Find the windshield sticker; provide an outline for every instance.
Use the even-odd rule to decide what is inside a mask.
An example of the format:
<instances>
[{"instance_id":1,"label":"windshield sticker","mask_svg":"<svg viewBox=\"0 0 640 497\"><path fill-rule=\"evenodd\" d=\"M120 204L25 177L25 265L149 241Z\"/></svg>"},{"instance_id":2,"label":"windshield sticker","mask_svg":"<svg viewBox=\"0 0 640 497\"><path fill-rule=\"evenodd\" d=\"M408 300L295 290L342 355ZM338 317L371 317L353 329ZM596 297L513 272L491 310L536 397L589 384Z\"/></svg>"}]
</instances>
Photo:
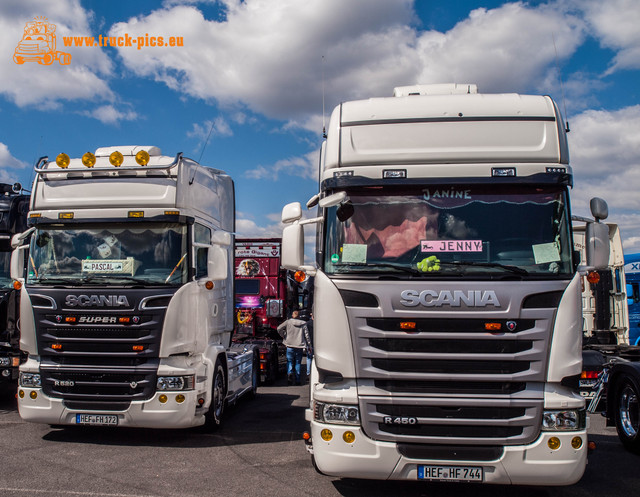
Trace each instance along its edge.
<instances>
[{"instance_id":1,"label":"windshield sticker","mask_svg":"<svg viewBox=\"0 0 640 497\"><path fill-rule=\"evenodd\" d=\"M332 254L331 258L331 262L334 263L334 264L339 262L339 255L337 254Z\"/></svg>"},{"instance_id":2,"label":"windshield sticker","mask_svg":"<svg viewBox=\"0 0 640 497\"><path fill-rule=\"evenodd\" d=\"M483 248L483 244L482 240L445 240L429 241L423 240L421 243L421 252L482 252Z\"/></svg>"},{"instance_id":3,"label":"windshield sticker","mask_svg":"<svg viewBox=\"0 0 640 497\"><path fill-rule=\"evenodd\" d=\"M537 264L542 264L560 261L561 260L557 244L554 241L549 243L537 244L532 246L535 262Z\"/></svg>"},{"instance_id":4,"label":"windshield sticker","mask_svg":"<svg viewBox=\"0 0 640 497\"><path fill-rule=\"evenodd\" d=\"M121 260L110 260L88 259L82 261L82 272L99 273L114 273L129 274L133 275L140 263L135 261L133 257Z\"/></svg>"},{"instance_id":5,"label":"windshield sticker","mask_svg":"<svg viewBox=\"0 0 640 497\"><path fill-rule=\"evenodd\" d=\"M342 262L347 263L365 263L367 254L367 244L344 244L342 251Z\"/></svg>"},{"instance_id":6,"label":"windshield sticker","mask_svg":"<svg viewBox=\"0 0 640 497\"><path fill-rule=\"evenodd\" d=\"M428 257L417 263L417 269L422 272L426 272L439 271L441 267L440 265L440 261L437 257L432 255Z\"/></svg>"}]
</instances>

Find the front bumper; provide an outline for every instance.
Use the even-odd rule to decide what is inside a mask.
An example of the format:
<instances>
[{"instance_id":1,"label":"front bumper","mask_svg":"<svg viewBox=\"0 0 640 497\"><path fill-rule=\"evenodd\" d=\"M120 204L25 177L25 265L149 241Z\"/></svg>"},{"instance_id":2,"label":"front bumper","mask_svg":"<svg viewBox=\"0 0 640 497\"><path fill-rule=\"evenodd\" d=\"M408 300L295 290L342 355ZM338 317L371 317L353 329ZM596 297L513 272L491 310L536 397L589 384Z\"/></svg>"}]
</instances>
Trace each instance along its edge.
<instances>
[{"instance_id":1,"label":"front bumper","mask_svg":"<svg viewBox=\"0 0 640 497\"><path fill-rule=\"evenodd\" d=\"M40 388L19 387L18 406L20 416L26 421L58 425L76 425L76 414L105 414L118 416L118 427L155 428L185 428L202 425L204 421L203 408L197 408L198 393L194 391L186 391L164 392L156 393L150 400L132 402L129 408L125 411L98 411L69 409L64 406L62 399L47 397ZM185 395L185 400L181 403L175 402L178 394ZM163 394L168 397L167 403L161 403L159 397ZM31 395L35 392L35 400ZM22 397L19 392L25 392Z\"/></svg>"},{"instance_id":2,"label":"front bumper","mask_svg":"<svg viewBox=\"0 0 640 497\"><path fill-rule=\"evenodd\" d=\"M484 483L557 486L573 484L580 480L584 472L587 460L587 430L566 432L542 432L539 438L529 445L515 446L506 446L502 457L495 461L425 460L409 459L399 453L395 443L375 441L367 437L360 427L324 424L311 420L311 431L315 463L321 472L329 476L356 478L390 480L418 480L418 466L423 465L450 466L467 466L482 467L484 471ZM551 436L560 438L561 444L559 449L551 450L546 443ZM331 442L325 442L319 433L327 427L334 433ZM572 449L570 440L577 436L582 437L583 443L581 449ZM355 434L355 440L351 445L343 441L343 433L349 430Z\"/></svg>"}]
</instances>

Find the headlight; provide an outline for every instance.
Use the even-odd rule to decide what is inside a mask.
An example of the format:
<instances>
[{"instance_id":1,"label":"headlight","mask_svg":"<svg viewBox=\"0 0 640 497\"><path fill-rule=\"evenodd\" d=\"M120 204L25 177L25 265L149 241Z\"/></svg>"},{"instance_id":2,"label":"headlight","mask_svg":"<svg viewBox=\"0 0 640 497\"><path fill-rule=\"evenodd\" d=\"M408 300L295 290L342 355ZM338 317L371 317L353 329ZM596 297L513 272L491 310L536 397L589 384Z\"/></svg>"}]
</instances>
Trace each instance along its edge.
<instances>
[{"instance_id":1,"label":"headlight","mask_svg":"<svg viewBox=\"0 0 640 497\"><path fill-rule=\"evenodd\" d=\"M194 389L194 375L187 376L164 376L158 377L157 382L157 390L162 391L169 391L192 390Z\"/></svg>"},{"instance_id":2,"label":"headlight","mask_svg":"<svg viewBox=\"0 0 640 497\"><path fill-rule=\"evenodd\" d=\"M314 419L318 421L333 424L356 425L356 426L360 425L359 410L358 406L348 405L327 404L320 402L315 402L314 409Z\"/></svg>"},{"instance_id":3,"label":"headlight","mask_svg":"<svg viewBox=\"0 0 640 497\"><path fill-rule=\"evenodd\" d=\"M19 382L20 386L25 387L29 387L36 388L41 387L41 378L40 374L33 373L19 372Z\"/></svg>"},{"instance_id":4,"label":"headlight","mask_svg":"<svg viewBox=\"0 0 640 497\"><path fill-rule=\"evenodd\" d=\"M0 367L5 366L10 366L11 362L11 359L8 357L0 357Z\"/></svg>"},{"instance_id":5,"label":"headlight","mask_svg":"<svg viewBox=\"0 0 640 497\"><path fill-rule=\"evenodd\" d=\"M585 410L564 410L560 411L544 411L542 421L542 431L573 431L585 429L586 425L586 414Z\"/></svg>"}]
</instances>

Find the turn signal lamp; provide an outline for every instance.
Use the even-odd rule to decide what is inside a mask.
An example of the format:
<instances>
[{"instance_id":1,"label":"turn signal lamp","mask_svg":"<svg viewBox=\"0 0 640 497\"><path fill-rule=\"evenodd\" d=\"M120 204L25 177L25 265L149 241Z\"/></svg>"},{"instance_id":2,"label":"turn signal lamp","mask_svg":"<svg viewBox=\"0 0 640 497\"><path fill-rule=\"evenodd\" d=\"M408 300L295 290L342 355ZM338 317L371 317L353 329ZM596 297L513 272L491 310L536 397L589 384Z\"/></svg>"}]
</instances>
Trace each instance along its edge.
<instances>
[{"instance_id":1,"label":"turn signal lamp","mask_svg":"<svg viewBox=\"0 0 640 497\"><path fill-rule=\"evenodd\" d=\"M22 283L19 281L15 280L13 283L13 288L16 290L20 290L22 287Z\"/></svg>"},{"instance_id":2,"label":"turn signal lamp","mask_svg":"<svg viewBox=\"0 0 640 497\"><path fill-rule=\"evenodd\" d=\"M600 280L600 275L596 271L592 271L588 273L587 277L587 281L592 284L597 284Z\"/></svg>"},{"instance_id":3,"label":"turn signal lamp","mask_svg":"<svg viewBox=\"0 0 640 497\"><path fill-rule=\"evenodd\" d=\"M267 353L261 352L260 351L259 358L261 361L266 360L266 354Z\"/></svg>"},{"instance_id":4,"label":"turn signal lamp","mask_svg":"<svg viewBox=\"0 0 640 497\"><path fill-rule=\"evenodd\" d=\"M332 440L333 436L331 430L327 429L323 429L321 432L321 437L324 441L328 442Z\"/></svg>"},{"instance_id":5,"label":"turn signal lamp","mask_svg":"<svg viewBox=\"0 0 640 497\"><path fill-rule=\"evenodd\" d=\"M12 366L14 367L18 367L20 364L20 358L16 356L12 358Z\"/></svg>"},{"instance_id":6,"label":"turn signal lamp","mask_svg":"<svg viewBox=\"0 0 640 497\"><path fill-rule=\"evenodd\" d=\"M501 323L492 322L489 322L485 323L485 329L488 331L497 331L501 330Z\"/></svg>"},{"instance_id":7,"label":"turn signal lamp","mask_svg":"<svg viewBox=\"0 0 640 497\"><path fill-rule=\"evenodd\" d=\"M150 159L150 157L147 151L143 150L141 150L135 155L135 159L138 164L142 166L146 166L148 163Z\"/></svg>"},{"instance_id":8,"label":"turn signal lamp","mask_svg":"<svg viewBox=\"0 0 640 497\"><path fill-rule=\"evenodd\" d=\"M583 444L582 438L578 436L577 436L573 438L572 437L571 444L572 448L577 450L581 448Z\"/></svg>"},{"instance_id":9,"label":"turn signal lamp","mask_svg":"<svg viewBox=\"0 0 640 497\"><path fill-rule=\"evenodd\" d=\"M214 283L211 281L206 281L205 286L206 289L208 290L212 290L214 287Z\"/></svg>"},{"instance_id":10,"label":"turn signal lamp","mask_svg":"<svg viewBox=\"0 0 640 497\"><path fill-rule=\"evenodd\" d=\"M346 443L350 444L354 443L355 439L355 435L354 433L350 431L346 431L343 435L343 439Z\"/></svg>"},{"instance_id":11,"label":"turn signal lamp","mask_svg":"<svg viewBox=\"0 0 640 497\"><path fill-rule=\"evenodd\" d=\"M558 437L550 437L548 441L548 447L552 450L558 450L560 447L561 443Z\"/></svg>"},{"instance_id":12,"label":"turn signal lamp","mask_svg":"<svg viewBox=\"0 0 640 497\"><path fill-rule=\"evenodd\" d=\"M124 159L123 154L117 151L115 151L110 155L109 160L112 165L116 167L120 167L122 164Z\"/></svg>"},{"instance_id":13,"label":"turn signal lamp","mask_svg":"<svg viewBox=\"0 0 640 497\"><path fill-rule=\"evenodd\" d=\"M70 158L67 154L63 153L60 153L56 158L56 163L60 168L65 169L69 166L70 162Z\"/></svg>"},{"instance_id":14,"label":"turn signal lamp","mask_svg":"<svg viewBox=\"0 0 640 497\"><path fill-rule=\"evenodd\" d=\"M294 275L295 280L299 283L303 282L306 278L306 273L303 271L296 271Z\"/></svg>"},{"instance_id":15,"label":"turn signal lamp","mask_svg":"<svg viewBox=\"0 0 640 497\"><path fill-rule=\"evenodd\" d=\"M74 213L72 212L60 212L58 216L59 219L73 219L74 217Z\"/></svg>"},{"instance_id":16,"label":"turn signal lamp","mask_svg":"<svg viewBox=\"0 0 640 497\"><path fill-rule=\"evenodd\" d=\"M93 168L96 162L96 158L95 155L90 152L86 152L82 157L82 164L88 168Z\"/></svg>"},{"instance_id":17,"label":"turn signal lamp","mask_svg":"<svg viewBox=\"0 0 640 497\"><path fill-rule=\"evenodd\" d=\"M131 218L143 218L144 216L144 211L129 211L128 213L128 217Z\"/></svg>"},{"instance_id":18,"label":"turn signal lamp","mask_svg":"<svg viewBox=\"0 0 640 497\"><path fill-rule=\"evenodd\" d=\"M307 432L304 432L302 437L303 439L303 440L307 441L311 439L311 435Z\"/></svg>"}]
</instances>

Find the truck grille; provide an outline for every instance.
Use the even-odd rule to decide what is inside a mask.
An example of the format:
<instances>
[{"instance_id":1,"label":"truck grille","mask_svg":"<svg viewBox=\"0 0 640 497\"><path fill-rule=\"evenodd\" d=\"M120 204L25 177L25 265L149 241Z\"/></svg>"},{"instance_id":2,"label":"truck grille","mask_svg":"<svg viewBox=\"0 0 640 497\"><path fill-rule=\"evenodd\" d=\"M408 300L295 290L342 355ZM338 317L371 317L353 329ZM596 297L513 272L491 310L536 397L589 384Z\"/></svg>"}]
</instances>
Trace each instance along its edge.
<instances>
[{"instance_id":1,"label":"truck grille","mask_svg":"<svg viewBox=\"0 0 640 497\"><path fill-rule=\"evenodd\" d=\"M447 319L417 317L379 317L379 308L347 306L356 360L362 426L367 435L376 440L396 442L411 447L460 446L497 447L530 443L539 436L543 407L543 387L547 368L548 344L556 308L528 308L523 319L496 319L486 312Z\"/></svg>"}]
</instances>

